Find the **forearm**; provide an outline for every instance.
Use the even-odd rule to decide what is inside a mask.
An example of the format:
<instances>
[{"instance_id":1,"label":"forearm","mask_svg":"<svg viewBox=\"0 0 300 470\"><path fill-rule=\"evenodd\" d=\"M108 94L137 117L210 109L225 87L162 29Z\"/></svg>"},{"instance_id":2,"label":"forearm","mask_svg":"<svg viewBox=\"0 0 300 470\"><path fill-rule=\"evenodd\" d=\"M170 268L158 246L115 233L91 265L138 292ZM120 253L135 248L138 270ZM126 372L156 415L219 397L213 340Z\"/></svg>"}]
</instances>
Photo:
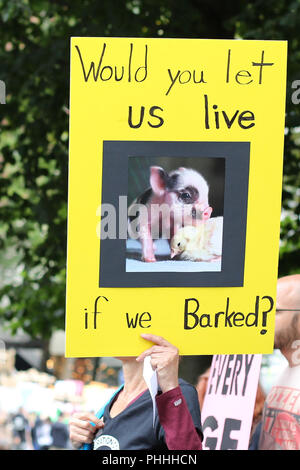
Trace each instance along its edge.
<instances>
[{"instance_id":1,"label":"forearm","mask_svg":"<svg viewBox=\"0 0 300 470\"><path fill-rule=\"evenodd\" d=\"M166 444L169 450L202 450L201 438L196 429L185 399L179 386L175 388L157 396L156 401L160 422L165 432L165 436Z\"/></svg>"}]
</instances>

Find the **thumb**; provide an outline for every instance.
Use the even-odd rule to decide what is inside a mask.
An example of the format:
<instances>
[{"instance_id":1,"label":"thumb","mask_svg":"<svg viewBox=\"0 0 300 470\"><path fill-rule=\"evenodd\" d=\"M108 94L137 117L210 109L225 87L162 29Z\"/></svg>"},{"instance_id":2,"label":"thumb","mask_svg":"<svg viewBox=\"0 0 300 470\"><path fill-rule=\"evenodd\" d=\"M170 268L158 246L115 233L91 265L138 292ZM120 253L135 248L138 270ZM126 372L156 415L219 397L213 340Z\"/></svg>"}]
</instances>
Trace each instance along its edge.
<instances>
[{"instance_id":1,"label":"thumb","mask_svg":"<svg viewBox=\"0 0 300 470\"><path fill-rule=\"evenodd\" d=\"M96 422L96 427L100 429L104 427L104 423L102 418L100 419Z\"/></svg>"}]
</instances>

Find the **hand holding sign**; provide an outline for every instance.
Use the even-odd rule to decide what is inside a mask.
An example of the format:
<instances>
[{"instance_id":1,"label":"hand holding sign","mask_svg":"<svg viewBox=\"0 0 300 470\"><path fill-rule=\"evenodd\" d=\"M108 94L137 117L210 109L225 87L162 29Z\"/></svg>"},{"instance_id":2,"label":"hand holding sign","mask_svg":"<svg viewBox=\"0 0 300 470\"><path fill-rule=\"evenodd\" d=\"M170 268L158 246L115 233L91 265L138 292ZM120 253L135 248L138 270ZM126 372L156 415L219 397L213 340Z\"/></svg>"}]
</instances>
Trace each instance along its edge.
<instances>
[{"instance_id":1,"label":"hand holding sign","mask_svg":"<svg viewBox=\"0 0 300 470\"><path fill-rule=\"evenodd\" d=\"M155 343L152 347L143 352L136 360L141 363L147 356L151 356L151 365L153 369L157 371L157 375L158 383L163 393L168 391L178 386L178 375L179 353L178 349L162 337L151 334L142 334L141 336L145 339L154 343Z\"/></svg>"}]
</instances>

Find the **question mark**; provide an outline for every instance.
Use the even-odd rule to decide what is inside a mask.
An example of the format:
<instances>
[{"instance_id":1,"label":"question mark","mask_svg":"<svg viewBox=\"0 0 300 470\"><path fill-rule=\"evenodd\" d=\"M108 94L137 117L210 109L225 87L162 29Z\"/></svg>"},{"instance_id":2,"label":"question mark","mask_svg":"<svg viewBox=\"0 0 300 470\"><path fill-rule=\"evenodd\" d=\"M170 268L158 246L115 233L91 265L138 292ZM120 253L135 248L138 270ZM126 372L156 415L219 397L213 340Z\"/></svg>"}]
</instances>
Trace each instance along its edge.
<instances>
[{"instance_id":1,"label":"question mark","mask_svg":"<svg viewBox=\"0 0 300 470\"><path fill-rule=\"evenodd\" d=\"M267 321L267 314L272 310L274 305L274 301L272 297L268 296L265 296L261 298L264 299L268 299L270 303L270 308L262 313L263 317L262 322L262 326L265 327L266 327ZM266 329L262 329L260 332L260 334L264 335L267 331Z\"/></svg>"}]
</instances>

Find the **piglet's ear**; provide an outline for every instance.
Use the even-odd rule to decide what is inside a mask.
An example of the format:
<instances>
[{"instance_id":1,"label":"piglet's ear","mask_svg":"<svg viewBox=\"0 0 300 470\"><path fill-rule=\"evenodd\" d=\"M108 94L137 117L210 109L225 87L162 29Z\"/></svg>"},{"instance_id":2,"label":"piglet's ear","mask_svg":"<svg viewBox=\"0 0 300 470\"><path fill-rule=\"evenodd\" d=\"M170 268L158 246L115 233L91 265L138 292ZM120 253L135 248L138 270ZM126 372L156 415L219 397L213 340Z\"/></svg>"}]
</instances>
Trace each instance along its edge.
<instances>
[{"instance_id":1,"label":"piglet's ear","mask_svg":"<svg viewBox=\"0 0 300 470\"><path fill-rule=\"evenodd\" d=\"M203 215L203 220L208 220L210 217L213 210L212 207L208 207L204 210Z\"/></svg>"},{"instance_id":2,"label":"piglet's ear","mask_svg":"<svg viewBox=\"0 0 300 470\"><path fill-rule=\"evenodd\" d=\"M166 189L166 185L168 177L167 173L165 172L163 168L156 166L152 166L150 169L150 181L151 187L154 193L160 196L161 196L165 193Z\"/></svg>"}]
</instances>

